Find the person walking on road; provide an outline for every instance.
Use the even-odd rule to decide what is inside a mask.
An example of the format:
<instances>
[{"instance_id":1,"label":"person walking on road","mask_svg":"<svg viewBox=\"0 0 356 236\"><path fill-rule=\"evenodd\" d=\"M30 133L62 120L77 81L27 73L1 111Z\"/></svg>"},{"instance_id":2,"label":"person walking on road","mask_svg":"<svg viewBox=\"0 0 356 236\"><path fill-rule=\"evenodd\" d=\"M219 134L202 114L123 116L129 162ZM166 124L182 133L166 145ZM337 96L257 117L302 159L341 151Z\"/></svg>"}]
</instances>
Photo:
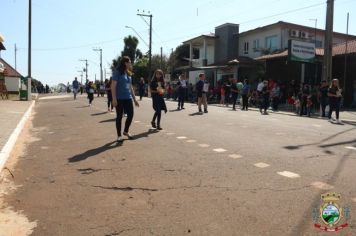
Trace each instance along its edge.
<instances>
[{"instance_id":1,"label":"person walking on road","mask_svg":"<svg viewBox=\"0 0 356 236\"><path fill-rule=\"evenodd\" d=\"M321 117L326 117L326 113L325 111L328 104L328 85L326 81L327 80L323 80L322 82L321 80L321 85L319 89L319 98L321 110Z\"/></svg>"},{"instance_id":2,"label":"person walking on road","mask_svg":"<svg viewBox=\"0 0 356 236\"><path fill-rule=\"evenodd\" d=\"M184 102L186 93L187 83L183 74L179 77L178 88L178 105L177 110L184 109Z\"/></svg>"},{"instance_id":3,"label":"person walking on road","mask_svg":"<svg viewBox=\"0 0 356 236\"><path fill-rule=\"evenodd\" d=\"M239 91L237 85L237 81L234 77L232 80L231 88L230 92L231 90L231 97L233 106L232 110L236 111L236 105L238 97L238 93Z\"/></svg>"},{"instance_id":4,"label":"person walking on road","mask_svg":"<svg viewBox=\"0 0 356 236\"><path fill-rule=\"evenodd\" d=\"M153 108L155 112L151 122L153 128L157 128L157 130L162 130L160 123L161 119L161 111L164 110L166 114L167 108L164 99L164 87L165 89L164 80L164 75L162 70L158 69L155 72L150 84L151 95L152 97L152 102ZM156 124L156 120L157 118L157 122Z\"/></svg>"},{"instance_id":5,"label":"person walking on road","mask_svg":"<svg viewBox=\"0 0 356 236\"><path fill-rule=\"evenodd\" d=\"M199 112L202 113L201 105L203 104L204 106L204 113L208 113L207 106L207 93L209 85L208 83L205 83L205 75L204 73L200 73L199 76L199 80L196 85L196 88L198 100L198 104Z\"/></svg>"},{"instance_id":6,"label":"person walking on road","mask_svg":"<svg viewBox=\"0 0 356 236\"><path fill-rule=\"evenodd\" d=\"M93 99L94 101L94 92L95 92L93 83L94 82L90 81L87 86L89 87L87 87L87 91L89 102L89 106L93 105L92 104Z\"/></svg>"},{"instance_id":7,"label":"person walking on road","mask_svg":"<svg viewBox=\"0 0 356 236\"><path fill-rule=\"evenodd\" d=\"M138 85L138 90L140 98L140 101L142 101L142 97L144 96L145 88L145 82L143 77L141 77L139 82Z\"/></svg>"},{"instance_id":8,"label":"person walking on road","mask_svg":"<svg viewBox=\"0 0 356 236\"><path fill-rule=\"evenodd\" d=\"M242 110L246 110L247 112L248 108L248 97L250 93L250 87L249 83L247 79L245 79L244 82L242 90Z\"/></svg>"},{"instance_id":9,"label":"person walking on road","mask_svg":"<svg viewBox=\"0 0 356 236\"><path fill-rule=\"evenodd\" d=\"M105 88L107 95L107 100L108 98L107 102L108 112L112 112L113 111L112 94L111 89L112 77L110 77L110 80L105 79Z\"/></svg>"},{"instance_id":10,"label":"person walking on road","mask_svg":"<svg viewBox=\"0 0 356 236\"><path fill-rule=\"evenodd\" d=\"M263 87L261 93L261 99L260 110L261 114L265 115L269 115L268 114L267 110L269 106L270 93L268 85L268 81L266 80L264 80L263 83ZM262 111L263 108L263 113Z\"/></svg>"},{"instance_id":11,"label":"person walking on road","mask_svg":"<svg viewBox=\"0 0 356 236\"><path fill-rule=\"evenodd\" d=\"M76 100L76 96L78 92L79 86L79 81L78 83L77 78L76 76L73 82L72 81L72 86L73 90L74 100Z\"/></svg>"},{"instance_id":12,"label":"person walking on road","mask_svg":"<svg viewBox=\"0 0 356 236\"><path fill-rule=\"evenodd\" d=\"M129 133L129 129L133 119L134 112L133 101L135 104L135 106L139 107L139 104L136 99L132 86L131 71L132 67L130 58L127 56L123 56L120 61L118 66L113 73L111 88L113 103L113 105L116 109L116 115L117 113L116 121L117 137L118 135L117 141L122 142L123 140L121 134L121 124L124 111L125 110L127 114L127 118L125 124L123 135L127 136L129 139L133 139L133 136Z\"/></svg>"},{"instance_id":13,"label":"person walking on road","mask_svg":"<svg viewBox=\"0 0 356 236\"><path fill-rule=\"evenodd\" d=\"M330 87L328 91L328 95L329 99L330 109L328 114L329 122L333 122L332 116L332 112L335 111L336 115L336 123L340 124L342 123L339 119L339 114L340 104L342 96L341 91L342 93L342 91L339 86L339 80L337 79L333 79Z\"/></svg>"}]
</instances>

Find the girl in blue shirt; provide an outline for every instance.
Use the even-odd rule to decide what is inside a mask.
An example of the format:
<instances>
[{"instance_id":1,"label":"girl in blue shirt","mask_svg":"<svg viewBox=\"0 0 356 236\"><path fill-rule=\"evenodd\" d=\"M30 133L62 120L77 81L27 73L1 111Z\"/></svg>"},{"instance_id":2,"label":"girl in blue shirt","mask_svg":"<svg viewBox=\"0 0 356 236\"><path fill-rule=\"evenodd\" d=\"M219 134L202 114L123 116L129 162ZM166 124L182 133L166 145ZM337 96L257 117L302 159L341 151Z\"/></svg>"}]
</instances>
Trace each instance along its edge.
<instances>
[{"instance_id":1,"label":"girl in blue shirt","mask_svg":"<svg viewBox=\"0 0 356 236\"><path fill-rule=\"evenodd\" d=\"M116 111L117 115L116 120L116 126L118 138L117 139L118 142L122 142L121 129L121 123L124 111L127 113L127 117L124 130L123 135L127 136L129 139L133 139L133 136L129 133L129 129L133 119L134 112L133 105L133 101L138 108L139 104L136 99L132 86L131 82L130 71L132 67L130 58L127 56L123 56L118 67L113 73L112 81L111 85L112 99L113 99L112 103L115 108L116 106Z\"/></svg>"}]
</instances>

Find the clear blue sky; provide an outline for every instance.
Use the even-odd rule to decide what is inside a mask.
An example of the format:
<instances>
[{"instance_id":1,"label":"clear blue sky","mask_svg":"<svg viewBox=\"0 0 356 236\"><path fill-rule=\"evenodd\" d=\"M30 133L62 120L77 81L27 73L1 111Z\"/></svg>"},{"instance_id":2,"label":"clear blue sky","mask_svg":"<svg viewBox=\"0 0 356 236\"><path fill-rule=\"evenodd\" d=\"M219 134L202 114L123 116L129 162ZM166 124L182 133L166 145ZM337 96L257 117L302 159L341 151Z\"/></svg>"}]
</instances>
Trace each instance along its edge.
<instances>
[{"instance_id":1,"label":"clear blue sky","mask_svg":"<svg viewBox=\"0 0 356 236\"><path fill-rule=\"evenodd\" d=\"M91 50L96 47L103 48L103 66L109 71L110 63L123 49L123 38L129 35L137 36L133 30L124 26L132 26L148 44L148 26L142 18L136 15L138 9L148 11L153 14L153 54L159 54L162 46L163 53L167 55L184 41L205 33L214 32L215 27L226 22L240 24L240 32L280 21L284 21L314 27L314 22L309 19L318 18L318 28L325 28L326 0L214 0L210 1L196 0L139 0L133 1L104 0L32 0L32 77L50 85L69 82L81 74L77 71L83 69L84 65L79 59L89 59L89 79L93 80L95 75L100 78L99 59L99 53ZM2 51L1 57L14 66L14 43L19 48L17 55L17 69L22 75L27 76L28 0L0 0L0 34L4 35L6 51ZM346 33L346 14L350 13L349 33L356 36L356 0L335 0L334 31ZM148 52L148 48L140 39L139 48L144 52Z\"/></svg>"}]
</instances>

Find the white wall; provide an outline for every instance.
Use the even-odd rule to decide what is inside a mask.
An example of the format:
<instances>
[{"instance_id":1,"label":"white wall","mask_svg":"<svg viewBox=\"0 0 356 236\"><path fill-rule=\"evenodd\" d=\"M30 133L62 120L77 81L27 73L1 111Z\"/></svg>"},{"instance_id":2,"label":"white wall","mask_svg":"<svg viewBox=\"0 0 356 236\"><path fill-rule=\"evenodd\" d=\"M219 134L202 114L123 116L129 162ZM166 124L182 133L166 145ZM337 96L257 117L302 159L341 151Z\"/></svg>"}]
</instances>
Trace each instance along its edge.
<instances>
[{"instance_id":1,"label":"white wall","mask_svg":"<svg viewBox=\"0 0 356 236\"><path fill-rule=\"evenodd\" d=\"M207 64L213 64L214 62L214 46L210 45L208 45L207 48ZM204 51L204 47L202 46L203 47L199 47L199 53L200 59L199 57L199 62L195 63L194 62L194 66L203 66L203 61L205 53Z\"/></svg>"},{"instance_id":2,"label":"white wall","mask_svg":"<svg viewBox=\"0 0 356 236\"><path fill-rule=\"evenodd\" d=\"M253 41L257 39L259 39L259 45L261 49L262 49L266 48L265 41L266 37L268 37L276 35L277 37L277 47L280 48L281 44L281 28L273 28L263 31L258 31L249 33L244 35L240 35L239 40L239 56L247 56L251 58L255 58L261 56L261 52L259 51L254 51L253 46ZM244 54L244 46L245 42L249 42L249 49L248 54Z\"/></svg>"},{"instance_id":3,"label":"white wall","mask_svg":"<svg viewBox=\"0 0 356 236\"><path fill-rule=\"evenodd\" d=\"M5 77L5 84L6 86L8 91L11 92L19 92L20 84L20 78L16 77Z\"/></svg>"},{"instance_id":4,"label":"white wall","mask_svg":"<svg viewBox=\"0 0 356 236\"><path fill-rule=\"evenodd\" d=\"M189 83L192 83L194 86L196 83L199 79L198 77L200 73L204 73L204 70L199 70L197 71L190 71L189 74Z\"/></svg>"}]
</instances>

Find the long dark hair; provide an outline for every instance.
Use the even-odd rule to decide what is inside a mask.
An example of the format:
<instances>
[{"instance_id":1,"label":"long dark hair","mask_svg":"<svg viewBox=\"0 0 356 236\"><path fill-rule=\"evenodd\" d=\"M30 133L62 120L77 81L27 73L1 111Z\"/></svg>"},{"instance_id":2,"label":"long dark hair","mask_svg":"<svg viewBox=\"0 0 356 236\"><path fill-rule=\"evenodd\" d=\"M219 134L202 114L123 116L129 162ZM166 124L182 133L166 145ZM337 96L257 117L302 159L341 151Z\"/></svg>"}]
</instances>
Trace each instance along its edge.
<instances>
[{"instance_id":1,"label":"long dark hair","mask_svg":"<svg viewBox=\"0 0 356 236\"><path fill-rule=\"evenodd\" d=\"M130 60L131 59L127 56L123 56L120 61L119 66L118 64L117 70L120 74L124 74L127 70L129 68L127 68L125 63L129 62Z\"/></svg>"}]
</instances>

